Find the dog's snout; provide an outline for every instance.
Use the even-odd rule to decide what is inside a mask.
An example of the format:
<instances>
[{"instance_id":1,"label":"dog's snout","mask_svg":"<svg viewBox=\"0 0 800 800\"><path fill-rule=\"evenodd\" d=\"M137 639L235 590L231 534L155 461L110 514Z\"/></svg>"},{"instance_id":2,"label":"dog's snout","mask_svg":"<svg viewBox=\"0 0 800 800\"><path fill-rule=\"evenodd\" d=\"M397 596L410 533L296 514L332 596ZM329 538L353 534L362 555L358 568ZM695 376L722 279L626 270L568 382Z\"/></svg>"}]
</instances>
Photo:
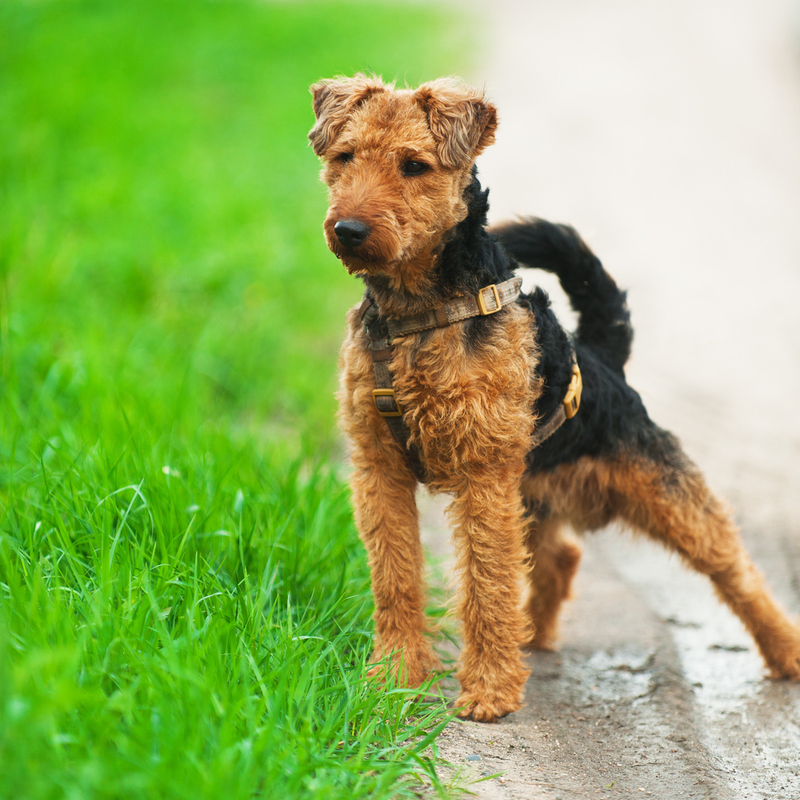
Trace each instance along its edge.
<instances>
[{"instance_id":1,"label":"dog's snout","mask_svg":"<svg viewBox=\"0 0 800 800\"><path fill-rule=\"evenodd\" d=\"M366 224L360 221L353 219L345 219L337 222L334 226L334 232L339 241L346 247L350 249L354 249L360 246L366 240L370 233L370 227Z\"/></svg>"}]
</instances>

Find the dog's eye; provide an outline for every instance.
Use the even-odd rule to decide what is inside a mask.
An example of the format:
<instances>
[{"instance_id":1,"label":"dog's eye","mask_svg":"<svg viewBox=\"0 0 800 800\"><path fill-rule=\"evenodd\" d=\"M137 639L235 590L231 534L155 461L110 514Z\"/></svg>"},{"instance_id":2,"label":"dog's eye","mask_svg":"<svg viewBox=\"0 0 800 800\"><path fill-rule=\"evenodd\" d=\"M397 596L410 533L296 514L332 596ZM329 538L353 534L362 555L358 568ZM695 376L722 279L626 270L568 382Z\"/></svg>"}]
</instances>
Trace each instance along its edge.
<instances>
[{"instance_id":1,"label":"dog's eye","mask_svg":"<svg viewBox=\"0 0 800 800\"><path fill-rule=\"evenodd\" d=\"M350 152L344 152L335 156L334 160L338 162L343 164L348 163L354 159L354 153Z\"/></svg>"},{"instance_id":2,"label":"dog's eye","mask_svg":"<svg viewBox=\"0 0 800 800\"><path fill-rule=\"evenodd\" d=\"M404 175L411 176L421 175L430 169L429 165L423 162L410 160L403 163L401 170Z\"/></svg>"}]
</instances>

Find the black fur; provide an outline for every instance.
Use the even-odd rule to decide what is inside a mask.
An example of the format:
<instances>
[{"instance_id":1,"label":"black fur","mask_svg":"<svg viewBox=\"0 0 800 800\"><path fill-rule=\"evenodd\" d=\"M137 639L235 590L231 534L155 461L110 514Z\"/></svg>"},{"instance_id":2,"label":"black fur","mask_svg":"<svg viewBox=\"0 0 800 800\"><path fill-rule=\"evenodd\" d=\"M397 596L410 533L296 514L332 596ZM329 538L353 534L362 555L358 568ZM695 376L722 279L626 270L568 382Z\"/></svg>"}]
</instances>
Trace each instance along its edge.
<instances>
[{"instance_id":1,"label":"black fur","mask_svg":"<svg viewBox=\"0 0 800 800\"><path fill-rule=\"evenodd\" d=\"M533 219L507 225L490 235L485 229L489 190L482 190L476 176L467 191L469 214L458 226L444 250L437 269L437 287L445 297L456 290L474 293L484 286L510 279L518 266L516 259L529 266L556 274L580 320L573 338L565 331L552 310L548 295L539 288L517 301L531 309L536 321L541 357L536 371L544 380L544 390L534 411L542 421L555 411L565 395L572 374L571 355L574 347L584 383L580 412L528 455L529 471L536 473L587 456L612 458L622 450L635 451L661 464L677 460L679 451L676 440L651 421L638 394L626 382L623 369L631 351L632 331L625 295L605 271L600 262L572 228ZM475 317L465 323L465 334L476 349L493 322L492 317Z\"/></svg>"},{"instance_id":2,"label":"black fur","mask_svg":"<svg viewBox=\"0 0 800 800\"><path fill-rule=\"evenodd\" d=\"M436 288L443 296L449 299L455 290L474 294L487 285L502 282L513 277L517 264L505 254L497 240L486 232L489 189L482 190L473 167L473 179L464 194L468 207L467 217L456 226L437 263L436 270Z\"/></svg>"},{"instance_id":3,"label":"black fur","mask_svg":"<svg viewBox=\"0 0 800 800\"><path fill-rule=\"evenodd\" d=\"M626 383L623 367L631 352L632 330L624 292L620 291L595 256L572 228L536 219L501 226L495 234L506 250L528 266L556 274L579 318L572 345L550 306L548 296L540 289L519 299L535 314L541 359L537 369L545 383L545 391L538 403L537 412L543 419L554 412L564 396L571 376L570 349L574 346L584 385L580 411L529 455L529 469L534 472L543 471L586 455L612 457L623 449L649 452L664 449L664 434L650 420L638 394Z\"/></svg>"}]
</instances>

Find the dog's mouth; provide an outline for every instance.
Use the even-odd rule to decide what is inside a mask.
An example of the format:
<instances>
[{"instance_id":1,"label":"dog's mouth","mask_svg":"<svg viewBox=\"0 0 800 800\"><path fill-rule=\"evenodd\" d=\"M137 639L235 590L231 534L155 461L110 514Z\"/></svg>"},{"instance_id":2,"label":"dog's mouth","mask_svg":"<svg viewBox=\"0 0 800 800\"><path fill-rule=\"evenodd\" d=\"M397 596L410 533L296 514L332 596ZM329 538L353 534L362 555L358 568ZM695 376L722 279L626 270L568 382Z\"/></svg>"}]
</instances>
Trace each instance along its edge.
<instances>
[{"instance_id":1,"label":"dog's mouth","mask_svg":"<svg viewBox=\"0 0 800 800\"><path fill-rule=\"evenodd\" d=\"M397 264L400 259L388 257L386 253L381 252L382 248L371 247L369 242L355 248L347 247L335 238L328 236L327 240L328 246L331 251L342 263L350 274L356 275L361 274L380 274L392 271L393 266Z\"/></svg>"}]
</instances>

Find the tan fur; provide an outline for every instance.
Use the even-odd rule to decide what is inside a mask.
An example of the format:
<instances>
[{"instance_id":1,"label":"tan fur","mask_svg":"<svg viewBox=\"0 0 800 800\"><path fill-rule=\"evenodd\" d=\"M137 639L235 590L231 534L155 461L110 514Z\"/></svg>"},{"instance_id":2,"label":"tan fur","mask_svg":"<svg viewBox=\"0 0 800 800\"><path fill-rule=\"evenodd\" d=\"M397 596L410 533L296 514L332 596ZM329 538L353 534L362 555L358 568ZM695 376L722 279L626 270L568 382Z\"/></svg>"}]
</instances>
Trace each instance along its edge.
<instances>
[{"instance_id":1,"label":"tan fur","mask_svg":"<svg viewBox=\"0 0 800 800\"><path fill-rule=\"evenodd\" d=\"M711 493L698 469L687 458L681 469L666 475L633 454L612 462L585 458L573 465L559 467L553 473L523 479L523 492L530 502L547 504L556 518L566 521L579 531L595 530L618 519L636 530L646 534L682 556L689 566L709 576L719 596L742 621L755 640L774 677L800 678L800 631L772 597L762 577L749 558L727 508Z\"/></svg>"},{"instance_id":2,"label":"tan fur","mask_svg":"<svg viewBox=\"0 0 800 800\"><path fill-rule=\"evenodd\" d=\"M463 690L457 702L461 715L489 722L519 708L527 673L519 647L552 648L556 639L557 615L579 564L581 549L565 530L566 524L585 532L619 519L663 542L712 579L719 594L744 621L776 674L800 677L800 634L775 604L749 560L725 509L709 492L697 470L689 463L675 475L666 476L634 455L609 462L586 458L535 478L524 473L536 400L543 388L532 378L538 355L534 318L516 303L496 314L490 333L478 351L469 348L460 324L395 339L390 366L397 398L432 491L450 493L460 580L458 607L464 644L458 675ZM463 194L475 156L495 139L496 111L479 92L448 78L399 92L375 78L360 76L324 81L312 87L317 122L308 137L324 162L323 179L329 188L330 206L323 228L329 246L351 273L382 277L372 290L382 313L388 317L405 317L431 308L432 270L452 228L467 215ZM368 553L375 604L375 660L388 657L398 678L417 687L438 664L426 635L423 561L415 500L416 479L405 454L371 400L375 382L367 337L356 307L348 313L346 338L341 351L340 423L351 444L353 501L357 526ZM334 225L350 218L369 224L371 234L359 248L348 248L338 240ZM401 172L408 161L421 161L436 167L410 180ZM525 510L547 505L550 514L540 521ZM532 594L524 609L519 585L529 580Z\"/></svg>"}]
</instances>

